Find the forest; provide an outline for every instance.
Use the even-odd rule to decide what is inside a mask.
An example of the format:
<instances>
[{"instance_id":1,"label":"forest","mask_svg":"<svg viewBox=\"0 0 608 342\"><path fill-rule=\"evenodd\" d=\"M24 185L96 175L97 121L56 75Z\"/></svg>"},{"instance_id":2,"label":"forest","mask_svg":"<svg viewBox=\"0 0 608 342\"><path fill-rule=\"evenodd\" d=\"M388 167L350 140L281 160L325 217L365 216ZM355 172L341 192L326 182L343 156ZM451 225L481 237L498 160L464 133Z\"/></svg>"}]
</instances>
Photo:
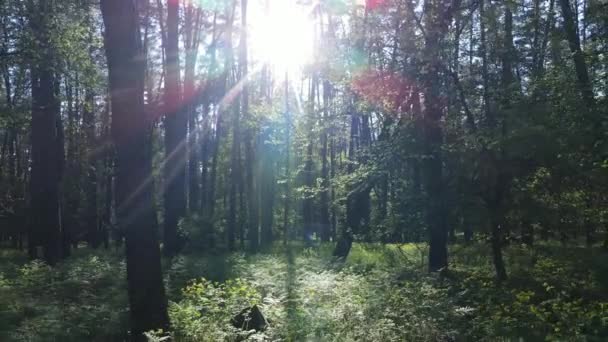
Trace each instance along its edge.
<instances>
[{"instance_id":1,"label":"forest","mask_svg":"<svg viewBox=\"0 0 608 342\"><path fill-rule=\"evenodd\" d=\"M608 4L605 0L0 0L0 341L607 341L608 337Z\"/></svg>"}]
</instances>

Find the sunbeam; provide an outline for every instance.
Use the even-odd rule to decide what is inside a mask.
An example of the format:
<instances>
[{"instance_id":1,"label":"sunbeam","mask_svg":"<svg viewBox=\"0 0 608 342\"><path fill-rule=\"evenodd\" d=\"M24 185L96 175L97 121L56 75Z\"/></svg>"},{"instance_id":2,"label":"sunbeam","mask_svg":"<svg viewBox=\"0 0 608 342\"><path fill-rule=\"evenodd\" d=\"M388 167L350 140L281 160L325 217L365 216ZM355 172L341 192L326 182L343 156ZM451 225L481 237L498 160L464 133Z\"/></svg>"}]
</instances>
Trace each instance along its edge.
<instances>
[{"instance_id":1,"label":"sunbeam","mask_svg":"<svg viewBox=\"0 0 608 342\"><path fill-rule=\"evenodd\" d=\"M252 6L250 14L250 36L251 50L253 59L269 64L281 74L285 71L296 72L312 60L313 50L313 32L314 24L310 14L310 6L302 5L295 1L275 0L257 0L258 6Z\"/></svg>"}]
</instances>

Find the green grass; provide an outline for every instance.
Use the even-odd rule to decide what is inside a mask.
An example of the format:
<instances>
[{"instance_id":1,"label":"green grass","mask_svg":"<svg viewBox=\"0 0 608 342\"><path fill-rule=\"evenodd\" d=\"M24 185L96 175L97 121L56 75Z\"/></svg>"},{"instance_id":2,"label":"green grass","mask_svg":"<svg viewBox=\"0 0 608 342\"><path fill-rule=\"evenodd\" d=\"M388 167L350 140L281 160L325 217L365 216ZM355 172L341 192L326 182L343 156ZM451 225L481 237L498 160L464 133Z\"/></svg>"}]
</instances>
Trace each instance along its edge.
<instances>
[{"instance_id":1,"label":"green grass","mask_svg":"<svg viewBox=\"0 0 608 342\"><path fill-rule=\"evenodd\" d=\"M373 244L355 244L346 262L334 262L331 257L332 245L307 248L296 242L288 247L276 245L267 253L255 255L239 254L187 254L164 263L174 336L177 340L198 341L236 340L239 335L253 340L288 341L416 341L525 340L602 341L608 334L608 255L603 250L569 247L547 243L532 249L512 244L506 251L505 256L510 278L501 285L495 284L487 246L479 244L451 246L451 270L442 277L426 274L426 247L422 244L389 245ZM124 339L127 328L127 305L124 263L119 252L81 250L53 270L38 262L27 262L23 255L3 250L0 265L0 341L108 341ZM265 332L251 335L230 327L229 318L251 304L258 304L271 323Z\"/></svg>"},{"instance_id":2,"label":"green grass","mask_svg":"<svg viewBox=\"0 0 608 342\"><path fill-rule=\"evenodd\" d=\"M3 251L2 260L0 264L0 318L0 341L81 341L85 339L95 341L120 340L126 331L127 305L125 275L125 267L122 257L112 252L101 251L93 252L84 249L78 251L70 258L53 269L39 261L27 262L24 256L13 252Z\"/></svg>"}]
</instances>

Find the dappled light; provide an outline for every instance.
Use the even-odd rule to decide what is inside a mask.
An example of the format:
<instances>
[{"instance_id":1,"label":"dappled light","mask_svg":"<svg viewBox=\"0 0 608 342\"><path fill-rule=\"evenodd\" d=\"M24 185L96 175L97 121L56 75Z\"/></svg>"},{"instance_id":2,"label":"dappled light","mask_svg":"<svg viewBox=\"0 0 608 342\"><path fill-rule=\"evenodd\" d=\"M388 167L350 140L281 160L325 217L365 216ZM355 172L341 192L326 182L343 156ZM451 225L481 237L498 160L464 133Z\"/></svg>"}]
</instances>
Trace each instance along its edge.
<instances>
[{"instance_id":1,"label":"dappled light","mask_svg":"<svg viewBox=\"0 0 608 342\"><path fill-rule=\"evenodd\" d=\"M603 341L608 339L608 57L608 14L604 0L526 0L521 2L480 0L2 0L0 8L0 341L132 341L137 342L298 341Z\"/></svg>"}]
</instances>

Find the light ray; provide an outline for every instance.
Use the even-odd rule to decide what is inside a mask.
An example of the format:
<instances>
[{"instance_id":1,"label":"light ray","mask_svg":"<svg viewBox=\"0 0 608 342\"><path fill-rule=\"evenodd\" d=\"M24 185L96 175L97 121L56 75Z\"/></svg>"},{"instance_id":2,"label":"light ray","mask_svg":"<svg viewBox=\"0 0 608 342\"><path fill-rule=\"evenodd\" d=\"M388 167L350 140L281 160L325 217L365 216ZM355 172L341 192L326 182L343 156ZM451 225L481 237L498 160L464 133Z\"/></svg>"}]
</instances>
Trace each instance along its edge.
<instances>
[{"instance_id":1,"label":"light ray","mask_svg":"<svg viewBox=\"0 0 608 342\"><path fill-rule=\"evenodd\" d=\"M179 153L182 155L187 156L187 153L180 153L187 148L188 141L188 137L185 137L177 146L174 150L167 154L160 164L161 170L165 170L167 163L171 162L172 168L169 173L169 177L165 179L165 183L171 182L176 175L179 167L184 167L187 161L187 157L180 158L180 160L175 160L176 155ZM237 98L246 82L250 82L255 74L257 74L262 68L262 66L258 66L252 70L242 79L231 88L222 98L218 103L218 113L215 115L220 115L219 110L225 110ZM125 198L122 205L119 209L128 208L147 186L150 186L154 180L154 176L151 174L145 178L132 194ZM201 92L205 90L206 87L201 87L189 101L198 96L201 96ZM191 134L197 134L202 131L202 127L196 127L195 131L191 132ZM184 107L188 104L182 102L179 107Z\"/></svg>"},{"instance_id":2,"label":"light ray","mask_svg":"<svg viewBox=\"0 0 608 342\"><path fill-rule=\"evenodd\" d=\"M255 6L250 13L250 42L253 59L269 65L276 70L278 74L282 74L287 70L293 73L298 72L301 68L312 60L313 51L313 38L314 24L309 15L308 5L302 5L295 1L279 0L268 0L268 8L264 10L264 6Z\"/></svg>"}]
</instances>

